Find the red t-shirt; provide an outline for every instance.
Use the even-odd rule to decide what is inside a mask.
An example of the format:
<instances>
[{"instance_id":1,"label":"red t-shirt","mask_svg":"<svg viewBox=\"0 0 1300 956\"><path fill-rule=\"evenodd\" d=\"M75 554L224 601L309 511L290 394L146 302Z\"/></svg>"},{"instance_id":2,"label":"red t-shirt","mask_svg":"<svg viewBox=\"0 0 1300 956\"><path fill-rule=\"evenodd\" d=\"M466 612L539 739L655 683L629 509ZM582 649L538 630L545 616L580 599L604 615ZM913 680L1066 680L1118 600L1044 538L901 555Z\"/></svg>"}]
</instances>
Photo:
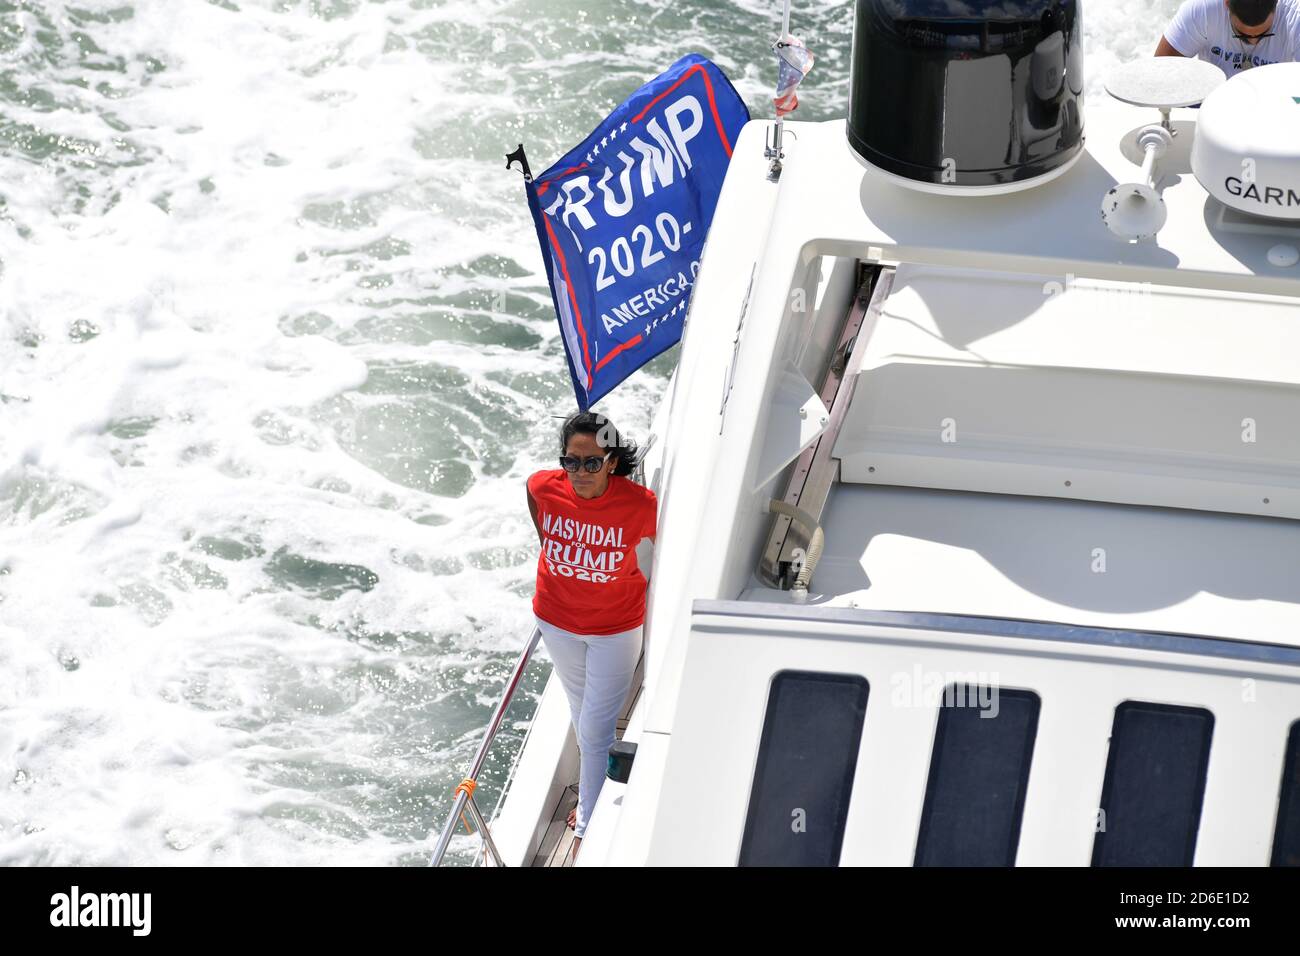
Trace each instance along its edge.
<instances>
[{"instance_id":1,"label":"red t-shirt","mask_svg":"<svg viewBox=\"0 0 1300 956\"><path fill-rule=\"evenodd\" d=\"M657 499L653 491L622 476L611 475L605 492L591 500L579 497L562 468L534 472L526 484L537 505L542 542L533 607L536 616L561 629L584 635L610 635L633 629L644 622L647 581L638 566L634 549L642 538L656 535Z\"/></svg>"}]
</instances>

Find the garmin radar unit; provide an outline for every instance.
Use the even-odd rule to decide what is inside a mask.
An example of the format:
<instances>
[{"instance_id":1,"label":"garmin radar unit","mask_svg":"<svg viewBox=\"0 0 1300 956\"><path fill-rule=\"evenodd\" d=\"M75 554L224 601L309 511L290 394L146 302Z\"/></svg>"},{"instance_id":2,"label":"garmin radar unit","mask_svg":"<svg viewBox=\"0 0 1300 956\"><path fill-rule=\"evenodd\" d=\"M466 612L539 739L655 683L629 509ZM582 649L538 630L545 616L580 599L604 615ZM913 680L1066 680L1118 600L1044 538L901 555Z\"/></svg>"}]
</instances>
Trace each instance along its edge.
<instances>
[{"instance_id":1,"label":"garmin radar unit","mask_svg":"<svg viewBox=\"0 0 1300 956\"><path fill-rule=\"evenodd\" d=\"M1251 68L1227 81L1206 98L1200 109L1191 155L1192 172L1205 189L1227 207L1256 216L1300 221L1300 62L1286 62Z\"/></svg>"}]
</instances>

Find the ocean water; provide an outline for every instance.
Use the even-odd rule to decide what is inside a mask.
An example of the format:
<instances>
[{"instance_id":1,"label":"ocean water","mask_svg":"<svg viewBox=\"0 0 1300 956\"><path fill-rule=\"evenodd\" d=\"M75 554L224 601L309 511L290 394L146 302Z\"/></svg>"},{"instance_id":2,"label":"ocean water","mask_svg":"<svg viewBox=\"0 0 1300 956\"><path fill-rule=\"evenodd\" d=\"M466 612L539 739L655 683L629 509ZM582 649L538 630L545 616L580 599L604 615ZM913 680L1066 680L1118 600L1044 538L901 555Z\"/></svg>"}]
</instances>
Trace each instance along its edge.
<instances>
[{"instance_id":1,"label":"ocean water","mask_svg":"<svg viewBox=\"0 0 1300 956\"><path fill-rule=\"evenodd\" d=\"M539 173L632 90L687 51L709 55L732 79L757 118L769 116L779 4L747 0L373 0L0 0L0 865L424 864L528 627L536 550L522 482L556 457L556 417L573 411L573 396L518 174L504 170L504 154L522 141ZM852 3L796 3L791 24L818 56L794 119L838 118L847 99ZM1092 0L1084 5L1089 96L1112 64L1151 51L1177 0ZM670 349L598 406L634 437L643 438L678 354ZM535 665L479 790L490 812L549 667ZM454 862L471 860L469 840L454 844Z\"/></svg>"}]
</instances>

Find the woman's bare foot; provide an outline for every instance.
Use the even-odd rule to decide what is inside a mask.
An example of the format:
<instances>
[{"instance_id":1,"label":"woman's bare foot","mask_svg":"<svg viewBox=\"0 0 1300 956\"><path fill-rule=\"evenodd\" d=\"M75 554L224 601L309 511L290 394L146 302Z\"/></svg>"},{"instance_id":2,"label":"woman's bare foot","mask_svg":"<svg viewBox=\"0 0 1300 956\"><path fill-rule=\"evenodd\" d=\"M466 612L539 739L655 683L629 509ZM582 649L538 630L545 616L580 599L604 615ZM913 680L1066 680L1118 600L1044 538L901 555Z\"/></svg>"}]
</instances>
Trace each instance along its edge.
<instances>
[{"instance_id":1,"label":"woman's bare foot","mask_svg":"<svg viewBox=\"0 0 1300 956\"><path fill-rule=\"evenodd\" d=\"M577 813L576 808L570 810L567 820L567 824L568 828L573 829L576 827L576 819Z\"/></svg>"}]
</instances>

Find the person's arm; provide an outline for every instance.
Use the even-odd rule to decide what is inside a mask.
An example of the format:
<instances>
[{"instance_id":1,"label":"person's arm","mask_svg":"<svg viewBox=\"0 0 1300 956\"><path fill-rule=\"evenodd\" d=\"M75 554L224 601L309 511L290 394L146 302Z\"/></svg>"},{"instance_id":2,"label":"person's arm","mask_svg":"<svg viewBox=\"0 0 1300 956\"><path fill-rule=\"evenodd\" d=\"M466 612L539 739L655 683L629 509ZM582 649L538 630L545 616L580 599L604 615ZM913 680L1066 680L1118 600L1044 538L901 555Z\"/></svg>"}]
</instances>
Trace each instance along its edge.
<instances>
[{"instance_id":1,"label":"person's arm","mask_svg":"<svg viewBox=\"0 0 1300 956\"><path fill-rule=\"evenodd\" d=\"M542 544L542 534L538 517L538 510L536 502L532 495L530 490L526 487L526 491L529 510L538 536L539 544Z\"/></svg>"},{"instance_id":2,"label":"person's arm","mask_svg":"<svg viewBox=\"0 0 1300 956\"><path fill-rule=\"evenodd\" d=\"M1154 56L1183 56L1169 41L1163 34L1155 52Z\"/></svg>"},{"instance_id":3,"label":"person's arm","mask_svg":"<svg viewBox=\"0 0 1300 956\"><path fill-rule=\"evenodd\" d=\"M648 522L642 537L648 538L654 544L657 532L657 497L652 494L650 496L650 512Z\"/></svg>"},{"instance_id":4,"label":"person's arm","mask_svg":"<svg viewBox=\"0 0 1300 956\"><path fill-rule=\"evenodd\" d=\"M1205 20L1203 4L1193 0L1184 0L1165 29L1155 52L1155 56L1175 56L1190 57L1198 55L1209 43L1208 25Z\"/></svg>"}]
</instances>

